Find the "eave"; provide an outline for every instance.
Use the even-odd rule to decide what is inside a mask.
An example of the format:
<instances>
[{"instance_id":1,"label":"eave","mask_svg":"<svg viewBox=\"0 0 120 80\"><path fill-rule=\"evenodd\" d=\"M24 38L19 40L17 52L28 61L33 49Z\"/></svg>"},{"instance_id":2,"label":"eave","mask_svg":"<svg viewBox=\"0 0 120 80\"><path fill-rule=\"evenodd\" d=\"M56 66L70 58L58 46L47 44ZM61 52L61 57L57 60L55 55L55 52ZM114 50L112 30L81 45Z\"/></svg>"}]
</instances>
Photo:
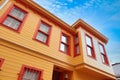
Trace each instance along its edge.
<instances>
[{"instance_id":1,"label":"eave","mask_svg":"<svg viewBox=\"0 0 120 80\"><path fill-rule=\"evenodd\" d=\"M81 27L92 34L99 39L105 43L109 42L108 41L108 38L103 35L98 31L88 24L81 19L77 20L72 26L73 28L78 29L80 27Z\"/></svg>"},{"instance_id":2,"label":"eave","mask_svg":"<svg viewBox=\"0 0 120 80\"><path fill-rule=\"evenodd\" d=\"M69 25L54 15L39 5L32 0L15 0L18 2L22 4L22 5L26 5L24 6L33 10L33 11L41 15L46 18L50 21L58 25L59 27L64 29L68 31L72 34L76 33L75 32L75 29L73 28Z\"/></svg>"}]
</instances>

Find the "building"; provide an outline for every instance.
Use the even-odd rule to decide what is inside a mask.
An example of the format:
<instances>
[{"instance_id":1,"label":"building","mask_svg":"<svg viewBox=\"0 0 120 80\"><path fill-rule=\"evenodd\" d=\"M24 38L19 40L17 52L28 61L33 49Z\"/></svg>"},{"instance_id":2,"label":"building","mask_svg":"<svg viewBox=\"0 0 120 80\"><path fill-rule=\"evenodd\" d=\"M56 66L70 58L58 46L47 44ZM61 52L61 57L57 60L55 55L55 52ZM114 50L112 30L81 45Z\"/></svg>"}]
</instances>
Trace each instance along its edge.
<instances>
[{"instance_id":1,"label":"building","mask_svg":"<svg viewBox=\"0 0 120 80\"><path fill-rule=\"evenodd\" d=\"M120 80L120 63L114 63L116 64L112 64L112 65L115 75L117 79L115 80Z\"/></svg>"},{"instance_id":2,"label":"building","mask_svg":"<svg viewBox=\"0 0 120 80\"><path fill-rule=\"evenodd\" d=\"M31 0L1 0L0 3L0 57L0 80L115 80L115 78L111 65L109 64L109 60L108 60L105 48L105 44L107 44L108 40L106 37L92 27L82 20L80 19L77 21L71 26L67 24L46 10Z\"/></svg>"}]
</instances>

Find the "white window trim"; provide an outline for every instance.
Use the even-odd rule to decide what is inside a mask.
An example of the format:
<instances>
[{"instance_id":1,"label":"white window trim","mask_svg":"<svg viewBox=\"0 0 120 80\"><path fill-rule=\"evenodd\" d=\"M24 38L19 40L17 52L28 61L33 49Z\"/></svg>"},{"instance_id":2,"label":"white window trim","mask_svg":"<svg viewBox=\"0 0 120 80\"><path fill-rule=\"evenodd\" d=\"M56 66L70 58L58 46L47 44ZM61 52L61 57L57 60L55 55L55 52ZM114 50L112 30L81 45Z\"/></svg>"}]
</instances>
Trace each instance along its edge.
<instances>
[{"instance_id":1,"label":"white window trim","mask_svg":"<svg viewBox=\"0 0 120 80\"><path fill-rule=\"evenodd\" d=\"M5 0L5 2L0 6L0 10L7 4L9 0Z\"/></svg>"}]
</instances>

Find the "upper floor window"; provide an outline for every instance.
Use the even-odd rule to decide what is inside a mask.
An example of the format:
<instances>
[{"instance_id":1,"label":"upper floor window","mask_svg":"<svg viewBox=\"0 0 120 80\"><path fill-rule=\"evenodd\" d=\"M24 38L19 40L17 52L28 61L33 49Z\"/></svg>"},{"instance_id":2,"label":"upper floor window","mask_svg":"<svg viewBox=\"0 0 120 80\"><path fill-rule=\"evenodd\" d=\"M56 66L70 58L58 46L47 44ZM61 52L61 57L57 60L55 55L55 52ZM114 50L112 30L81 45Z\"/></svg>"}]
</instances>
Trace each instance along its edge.
<instances>
[{"instance_id":1,"label":"upper floor window","mask_svg":"<svg viewBox=\"0 0 120 80\"><path fill-rule=\"evenodd\" d=\"M66 35L62 33L61 37L60 50L61 51L65 53L69 54L69 37Z\"/></svg>"},{"instance_id":2,"label":"upper floor window","mask_svg":"<svg viewBox=\"0 0 120 80\"><path fill-rule=\"evenodd\" d=\"M52 27L47 24L43 22L39 24L36 34L35 33L35 38L36 40L46 44L48 44L50 34L51 28Z\"/></svg>"},{"instance_id":3,"label":"upper floor window","mask_svg":"<svg viewBox=\"0 0 120 80\"><path fill-rule=\"evenodd\" d=\"M22 66L22 67L18 80L42 80L42 77L43 71L39 69L33 67L27 66Z\"/></svg>"},{"instance_id":4,"label":"upper floor window","mask_svg":"<svg viewBox=\"0 0 120 80\"><path fill-rule=\"evenodd\" d=\"M78 34L75 36L75 56L79 55L80 53L79 41Z\"/></svg>"},{"instance_id":5,"label":"upper floor window","mask_svg":"<svg viewBox=\"0 0 120 80\"><path fill-rule=\"evenodd\" d=\"M106 53L104 46L104 44L103 46L100 42L99 44L99 47L101 55L102 61L103 63L108 64L109 64Z\"/></svg>"},{"instance_id":6,"label":"upper floor window","mask_svg":"<svg viewBox=\"0 0 120 80\"><path fill-rule=\"evenodd\" d=\"M2 19L2 24L7 27L13 30L19 31L19 30L21 26L22 25L27 13L19 8L15 6L11 6L13 7L9 9L11 10L7 11L9 12L7 13L6 14L3 20Z\"/></svg>"},{"instance_id":7,"label":"upper floor window","mask_svg":"<svg viewBox=\"0 0 120 80\"><path fill-rule=\"evenodd\" d=\"M95 56L93 44L92 41L93 43L92 39L93 38L87 35L86 35L85 39L86 37L86 42L87 52L88 56L93 57L91 58L95 58Z\"/></svg>"},{"instance_id":8,"label":"upper floor window","mask_svg":"<svg viewBox=\"0 0 120 80\"><path fill-rule=\"evenodd\" d=\"M4 61L4 59L0 58L0 69Z\"/></svg>"}]
</instances>

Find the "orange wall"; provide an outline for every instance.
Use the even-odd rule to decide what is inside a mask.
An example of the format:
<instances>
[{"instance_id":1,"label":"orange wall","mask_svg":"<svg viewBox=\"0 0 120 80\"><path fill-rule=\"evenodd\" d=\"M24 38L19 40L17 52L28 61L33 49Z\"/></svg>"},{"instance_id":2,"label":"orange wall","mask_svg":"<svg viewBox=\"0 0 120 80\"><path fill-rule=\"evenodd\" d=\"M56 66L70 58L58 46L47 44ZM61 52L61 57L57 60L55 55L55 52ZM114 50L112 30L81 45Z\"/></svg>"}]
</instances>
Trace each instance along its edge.
<instances>
[{"instance_id":1,"label":"orange wall","mask_svg":"<svg viewBox=\"0 0 120 80\"><path fill-rule=\"evenodd\" d=\"M97 60L95 60L87 56L86 52L85 39L85 35L83 34L87 33L89 34L88 32L81 28L79 28L76 32L78 31L78 34L80 38L79 43L80 41L80 49L81 53L79 56L75 57L73 57L74 55L74 47L73 49L74 43L73 44L74 40L73 41L74 36L69 32L66 30L61 29L63 28L59 28L62 26L59 26L47 19L41 15L35 12L34 12L28 8L21 5L22 4L17 3L13 0L12 0L8 2L7 6L3 7L2 11L1 9L0 12L0 17L1 19L3 14L4 14L11 4L15 3L17 6L23 9L28 12L28 16L26 19L25 23L22 28L20 32L21 33L18 33L7 28L1 25L0 26L0 38L14 44L18 44L17 45L21 46L26 49L25 50L23 49L25 52L26 53L16 50L15 49L15 45L14 46L14 49L9 48L7 47L13 47L13 46L10 46L10 44L6 43L6 47L2 45L0 45L0 57L5 59L5 63L3 65L2 70L3 70L1 74L0 72L0 79L2 79L9 80L7 79L11 78L11 80L17 80L15 79L19 76L17 74L20 70L22 64L24 64L36 67L44 70L44 74L43 76L44 80L48 80L51 79L52 75L53 66L55 65L68 69L72 71L74 70L74 67L72 66L80 65L78 64L85 63L91 65L94 67L107 72L111 74L113 74L111 67L107 66L102 63L97 45L97 41L98 39L90 34L94 39L92 40L94 40L96 56ZM34 40L33 39L34 34L37 27L37 25L40 20L42 20L52 26L52 29L50 39L49 46L45 45ZM70 36L71 41L70 43L71 47L70 52L71 52L71 56L69 56L59 51L60 39L61 32L63 32L69 36ZM98 80L97 78L94 78L88 75L87 74L87 78L85 74L84 74L75 71L73 74L74 76L73 75L74 80L88 80L89 77L89 80L93 80L97 79ZM32 56L33 54L39 56L46 56L46 59L42 59L34 56ZM31 54L32 55L25 54L28 52L27 49L31 51L32 51ZM48 59L48 61L45 60ZM39 64L34 64L37 63ZM17 57L14 57L15 56Z\"/></svg>"},{"instance_id":2,"label":"orange wall","mask_svg":"<svg viewBox=\"0 0 120 80\"><path fill-rule=\"evenodd\" d=\"M49 80L49 79L51 80L52 77L53 63L47 61L31 55L29 55L26 53L15 50L2 45L0 45L0 57L4 59L4 62L1 68L0 75L0 80L17 80L18 76L19 76L18 74L20 71L23 64L26 65L30 66L40 69L44 70L43 71L43 75L44 73L43 78L45 80ZM35 54L34 52L33 54Z\"/></svg>"},{"instance_id":3,"label":"orange wall","mask_svg":"<svg viewBox=\"0 0 120 80\"><path fill-rule=\"evenodd\" d=\"M0 24L0 29L1 35L0 33L1 38L6 39L4 40L9 40L9 41L25 47L30 49L36 51L45 55L47 55L54 58L58 59L67 63L72 63L72 57L60 52L59 50L60 38L61 31L65 33L69 36L71 37L71 47L74 47L72 46L73 44L73 39L71 33L68 33L68 32L61 29L60 28L58 25L54 24L53 23L49 21L45 18L40 15L39 15L36 13L35 13L27 8L24 7L20 4L15 2L16 5L22 8L27 11L28 11L28 16L26 20L24 25L23 26L22 31L21 29L20 33L17 33L13 31L8 29L5 27L1 25ZM42 20L46 22L52 26L52 30L51 35L53 36L50 36L50 44L51 45L47 46L36 41L32 39L38 24L39 20ZM12 3L10 1L1 11L0 15L1 17ZM71 48L71 54L73 57L73 48Z\"/></svg>"}]
</instances>

